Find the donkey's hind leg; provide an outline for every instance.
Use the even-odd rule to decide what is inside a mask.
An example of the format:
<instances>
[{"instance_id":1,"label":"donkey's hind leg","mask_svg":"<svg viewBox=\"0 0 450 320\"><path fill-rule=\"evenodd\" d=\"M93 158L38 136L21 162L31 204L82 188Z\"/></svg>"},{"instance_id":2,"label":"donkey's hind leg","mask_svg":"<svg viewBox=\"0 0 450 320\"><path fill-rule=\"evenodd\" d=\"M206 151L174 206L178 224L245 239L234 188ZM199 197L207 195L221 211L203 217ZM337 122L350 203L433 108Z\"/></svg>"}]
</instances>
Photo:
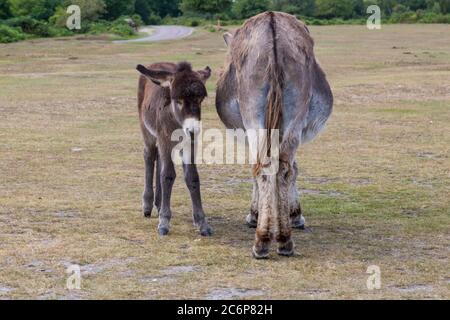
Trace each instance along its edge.
<instances>
[{"instance_id":1,"label":"donkey's hind leg","mask_svg":"<svg viewBox=\"0 0 450 320\"><path fill-rule=\"evenodd\" d=\"M257 185L259 191L258 208L258 222L255 235L255 241L252 250L253 257L257 259L265 259L269 257L269 250L271 242L273 238L273 223L275 222L273 218L273 213L275 209L274 205L278 205L273 200L276 195L273 189L276 177L272 175L263 175L262 173L258 173L256 177Z\"/></svg>"},{"instance_id":2,"label":"donkey's hind leg","mask_svg":"<svg viewBox=\"0 0 450 320\"><path fill-rule=\"evenodd\" d=\"M249 228L255 228L257 227L258 217L258 206L259 196L258 187L256 179L255 179L253 183L252 199L251 204L250 212L247 216L246 218L246 222Z\"/></svg>"},{"instance_id":3,"label":"donkey's hind leg","mask_svg":"<svg viewBox=\"0 0 450 320\"><path fill-rule=\"evenodd\" d=\"M142 205L144 216L150 218L153 207L154 194L153 189L153 181L155 161L157 156L156 139L153 137L147 137L144 149L145 173L145 177L144 192L142 198Z\"/></svg>"},{"instance_id":4,"label":"donkey's hind leg","mask_svg":"<svg viewBox=\"0 0 450 320\"><path fill-rule=\"evenodd\" d=\"M289 198L292 184L295 183L295 174L294 165L288 162L280 161L280 166L277 175L278 199L278 210L276 234L276 239L278 243L278 247L277 254L284 256L292 256L294 253L294 244L291 238L290 206Z\"/></svg>"},{"instance_id":5,"label":"donkey's hind leg","mask_svg":"<svg viewBox=\"0 0 450 320\"><path fill-rule=\"evenodd\" d=\"M301 229L302 231L305 227L305 220L302 214L302 211L299 199L299 195L298 190L296 186L296 181L298 174L298 169L297 164L298 163L294 162L293 167L293 173L294 175L291 182L289 190L289 202L290 214L291 224L292 228Z\"/></svg>"}]
</instances>

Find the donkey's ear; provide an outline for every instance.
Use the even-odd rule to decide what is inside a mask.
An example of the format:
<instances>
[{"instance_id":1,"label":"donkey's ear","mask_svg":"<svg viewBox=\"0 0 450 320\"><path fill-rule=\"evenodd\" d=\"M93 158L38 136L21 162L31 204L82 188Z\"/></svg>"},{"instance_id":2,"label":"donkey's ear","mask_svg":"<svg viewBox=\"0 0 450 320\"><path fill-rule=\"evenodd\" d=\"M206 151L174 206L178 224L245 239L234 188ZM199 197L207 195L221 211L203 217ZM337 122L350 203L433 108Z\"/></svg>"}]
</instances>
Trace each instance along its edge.
<instances>
[{"instance_id":1,"label":"donkey's ear","mask_svg":"<svg viewBox=\"0 0 450 320\"><path fill-rule=\"evenodd\" d=\"M231 42L233 39L233 35L231 33L227 32L223 34L223 37L225 42L228 47L230 46Z\"/></svg>"},{"instance_id":2,"label":"donkey's ear","mask_svg":"<svg viewBox=\"0 0 450 320\"><path fill-rule=\"evenodd\" d=\"M140 73L156 84L165 87L169 87L171 82L174 78L174 74L171 72L165 70L161 70L149 69L142 65L138 65L136 68Z\"/></svg>"},{"instance_id":3,"label":"donkey's ear","mask_svg":"<svg viewBox=\"0 0 450 320\"><path fill-rule=\"evenodd\" d=\"M212 71L210 67L208 66L203 70L197 71L201 78L201 79L204 83L210 78Z\"/></svg>"}]
</instances>

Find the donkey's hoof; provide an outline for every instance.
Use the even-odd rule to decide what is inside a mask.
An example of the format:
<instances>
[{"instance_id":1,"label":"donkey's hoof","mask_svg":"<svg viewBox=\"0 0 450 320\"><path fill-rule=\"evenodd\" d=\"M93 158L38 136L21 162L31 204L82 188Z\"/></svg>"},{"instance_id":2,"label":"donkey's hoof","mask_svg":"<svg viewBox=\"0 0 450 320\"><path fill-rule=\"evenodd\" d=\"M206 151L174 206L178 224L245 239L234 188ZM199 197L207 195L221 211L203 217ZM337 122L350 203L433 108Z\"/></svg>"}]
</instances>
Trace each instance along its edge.
<instances>
[{"instance_id":1,"label":"donkey's hoof","mask_svg":"<svg viewBox=\"0 0 450 320\"><path fill-rule=\"evenodd\" d=\"M305 230L305 220L303 216L299 216L301 217L297 217L292 220L291 223L292 228L301 230Z\"/></svg>"},{"instance_id":2,"label":"donkey's hoof","mask_svg":"<svg viewBox=\"0 0 450 320\"><path fill-rule=\"evenodd\" d=\"M201 236L205 237L209 237L213 235L213 229L207 224L206 224L200 228L200 232Z\"/></svg>"},{"instance_id":3,"label":"donkey's hoof","mask_svg":"<svg viewBox=\"0 0 450 320\"><path fill-rule=\"evenodd\" d=\"M279 243L279 245L277 251L278 255L289 257L293 256L294 254L294 245L292 240L290 240L285 243Z\"/></svg>"},{"instance_id":4,"label":"donkey's hoof","mask_svg":"<svg viewBox=\"0 0 450 320\"><path fill-rule=\"evenodd\" d=\"M144 217L147 218L151 218L152 212L151 210L147 211L149 210L145 211L144 212Z\"/></svg>"},{"instance_id":5,"label":"donkey's hoof","mask_svg":"<svg viewBox=\"0 0 450 320\"><path fill-rule=\"evenodd\" d=\"M165 227L159 227L158 230L158 232L160 236L164 236L168 235L169 231L169 228Z\"/></svg>"},{"instance_id":6,"label":"donkey's hoof","mask_svg":"<svg viewBox=\"0 0 450 320\"><path fill-rule=\"evenodd\" d=\"M291 257L294 256L294 250L288 250L282 249L278 249L277 251L278 255L287 257Z\"/></svg>"},{"instance_id":7,"label":"donkey's hoof","mask_svg":"<svg viewBox=\"0 0 450 320\"><path fill-rule=\"evenodd\" d=\"M254 246L253 245L252 252L253 258L254 258L258 260L268 259L269 257L269 252L268 248L257 248Z\"/></svg>"},{"instance_id":8,"label":"donkey's hoof","mask_svg":"<svg viewBox=\"0 0 450 320\"><path fill-rule=\"evenodd\" d=\"M248 214L246 218L246 223L249 228L256 228L257 226L257 220L255 220L253 215L252 214Z\"/></svg>"},{"instance_id":9,"label":"donkey's hoof","mask_svg":"<svg viewBox=\"0 0 450 320\"><path fill-rule=\"evenodd\" d=\"M305 230L305 225L303 224L293 224L292 227L293 229L304 230Z\"/></svg>"}]
</instances>

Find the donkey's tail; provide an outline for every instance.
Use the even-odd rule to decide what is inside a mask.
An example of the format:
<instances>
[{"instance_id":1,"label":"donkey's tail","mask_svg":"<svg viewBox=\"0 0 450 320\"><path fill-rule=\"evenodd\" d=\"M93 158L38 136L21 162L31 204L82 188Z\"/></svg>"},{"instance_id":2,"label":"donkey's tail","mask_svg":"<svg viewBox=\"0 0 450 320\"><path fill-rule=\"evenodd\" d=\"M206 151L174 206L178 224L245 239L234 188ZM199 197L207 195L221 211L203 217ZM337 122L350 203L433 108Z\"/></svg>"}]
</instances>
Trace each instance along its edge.
<instances>
[{"instance_id":1,"label":"donkey's tail","mask_svg":"<svg viewBox=\"0 0 450 320\"><path fill-rule=\"evenodd\" d=\"M268 78L269 86L269 92L267 98L267 104L265 116L265 129L267 129L267 134L259 141L260 145L257 162L253 172L255 176L260 173L261 169L269 165L267 159L273 158L272 151L272 142L277 133L276 131L280 129L280 124L282 116L283 97L284 75L282 70L278 62L277 33L276 28L276 21L274 12L268 12L270 19L270 27L273 43L273 54L269 55L267 69L266 73Z\"/></svg>"}]
</instances>

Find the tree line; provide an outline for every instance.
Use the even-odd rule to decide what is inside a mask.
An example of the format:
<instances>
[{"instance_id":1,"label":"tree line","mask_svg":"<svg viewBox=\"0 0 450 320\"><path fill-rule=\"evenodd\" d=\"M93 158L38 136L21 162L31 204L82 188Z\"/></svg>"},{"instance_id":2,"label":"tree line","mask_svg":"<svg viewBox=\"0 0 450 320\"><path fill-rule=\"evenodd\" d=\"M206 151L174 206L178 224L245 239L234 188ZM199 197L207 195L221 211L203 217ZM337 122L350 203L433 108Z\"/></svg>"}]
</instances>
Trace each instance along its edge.
<instances>
[{"instance_id":1,"label":"tree line","mask_svg":"<svg viewBox=\"0 0 450 320\"><path fill-rule=\"evenodd\" d=\"M364 18L368 17L366 10L369 5L379 5L385 23L394 23L398 22L411 23L417 22L426 23L450 23L450 0L0 0L0 42L9 42L35 36L61 36L73 33L64 27L68 16L66 9L71 4L79 5L81 9L82 21L82 29L74 32L96 34L108 32L125 37L133 36L136 32L125 21L125 17L131 18L139 24L168 24L175 23L196 26L202 24L212 24L219 20L225 24L230 23L239 23L244 19L264 11L271 10L282 11L296 15L311 24L325 24L348 23L355 21L362 23Z\"/></svg>"}]
</instances>

